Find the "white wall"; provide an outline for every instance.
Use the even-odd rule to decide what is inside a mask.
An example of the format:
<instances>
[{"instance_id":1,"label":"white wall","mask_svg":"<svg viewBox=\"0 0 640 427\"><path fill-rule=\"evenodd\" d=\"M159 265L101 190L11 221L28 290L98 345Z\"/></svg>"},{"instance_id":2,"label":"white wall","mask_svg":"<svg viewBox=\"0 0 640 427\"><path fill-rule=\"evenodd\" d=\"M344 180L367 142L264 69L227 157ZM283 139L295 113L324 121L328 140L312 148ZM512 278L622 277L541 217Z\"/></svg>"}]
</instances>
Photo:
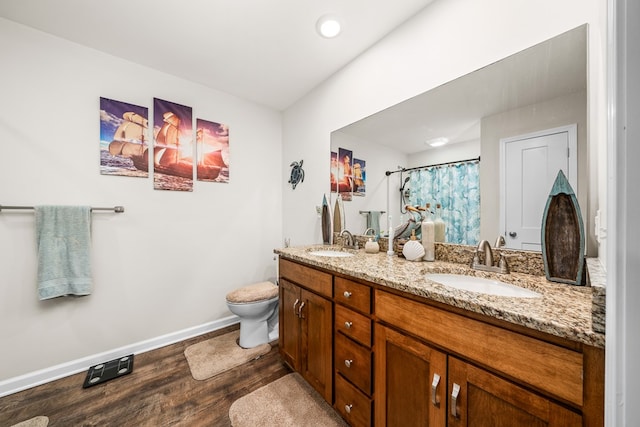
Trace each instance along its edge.
<instances>
[{"instance_id":1,"label":"white wall","mask_svg":"<svg viewBox=\"0 0 640 427\"><path fill-rule=\"evenodd\" d=\"M613 286L607 289L607 335L606 420L609 426L636 426L640 417L640 407L637 403L640 390L640 341L638 337L640 289L637 282L640 275L640 228L637 223L640 201L638 161L640 157L640 127L638 121L640 114L640 52L637 48L637 41L640 37L640 24L637 18L640 14L640 3L633 0L610 0L612 16L616 18L611 34L612 50L608 53L616 79L612 78L610 95L612 124L610 131L611 142L608 147L610 174L606 183L609 190L610 203L608 212L612 225L609 231L612 236L609 249L610 264L607 279Z\"/></svg>"},{"instance_id":2,"label":"white wall","mask_svg":"<svg viewBox=\"0 0 640 427\"><path fill-rule=\"evenodd\" d=\"M38 301L36 291L35 220L33 212L3 211L0 215L0 337L1 348L0 382L5 379L227 317L225 294L233 288L276 276L273 249L281 244L281 114L222 93L0 19L0 55L2 62L0 117L0 205L81 204L96 206L125 205L125 214L93 213L92 251L94 292L88 297ZM151 114L153 96L193 107L193 116L230 125L231 170L229 184L195 182L193 192L154 191L152 179L100 176L99 161L99 96L149 107Z\"/></svg>"},{"instance_id":3,"label":"white wall","mask_svg":"<svg viewBox=\"0 0 640 427\"><path fill-rule=\"evenodd\" d=\"M321 236L313 208L327 191L326 162L316 161L327 158L330 144L329 134L333 131L397 103L407 99L585 23L589 23L589 131L590 151L596 153L606 141L605 64L606 54L606 5L596 0L571 0L558 3L550 0L540 2L487 0L478 1L448 0L433 3L287 110L284 115L283 140L283 163L288 165L293 160L305 159L306 181L294 191L285 188L283 193L284 235L291 238L292 244L319 243ZM591 170L590 185L606 175L606 162L602 161ZM600 210L605 209L606 194L599 194ZM597 159L598 155L590 154L590 159ZM370 174L367 179L376 179Z\"/></svg>"}]
</instances>

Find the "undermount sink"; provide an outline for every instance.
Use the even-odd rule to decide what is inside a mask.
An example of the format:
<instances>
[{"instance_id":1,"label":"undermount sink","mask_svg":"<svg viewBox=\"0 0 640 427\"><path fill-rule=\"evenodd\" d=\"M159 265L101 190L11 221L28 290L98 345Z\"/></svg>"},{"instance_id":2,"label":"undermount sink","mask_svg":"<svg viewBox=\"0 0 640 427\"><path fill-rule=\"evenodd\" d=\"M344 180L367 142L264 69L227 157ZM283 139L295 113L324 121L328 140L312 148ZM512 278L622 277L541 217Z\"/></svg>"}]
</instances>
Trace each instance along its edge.
<instances>
[{"instance_id":1,"label":"undermount sink","mask_svg":"<svg viewBox=\"0 0 640 427\"><path fill-rule=\"evenodd\" d=\"M495 280L459 274L427 274L425 278L443 285L466 291L505 297L536 298L541 296L540 294L530 290L506 283Z\"/></svg>"},{"instance_id":2,"label":"undermount sink","mask_svg":"<svg viewBox=\"0 0 640 427\"><path fill-rule=\"evenodd\" d=\"M314 250L309 252L310 256L311 255L326 257L349 257L354 256L353 254L348 252L336 250Z\"/></svg>"}]
</instances>

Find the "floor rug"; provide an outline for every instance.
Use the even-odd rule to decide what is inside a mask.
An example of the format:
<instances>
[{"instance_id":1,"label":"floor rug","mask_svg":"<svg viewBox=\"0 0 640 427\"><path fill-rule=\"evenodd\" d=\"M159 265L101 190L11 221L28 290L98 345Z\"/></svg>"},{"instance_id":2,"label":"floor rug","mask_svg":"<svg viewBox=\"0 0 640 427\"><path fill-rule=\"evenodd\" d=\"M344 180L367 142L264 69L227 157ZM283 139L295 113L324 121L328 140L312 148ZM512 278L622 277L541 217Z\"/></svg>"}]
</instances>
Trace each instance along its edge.
<instances>
[{"instance_id":1,"label":"floor rug","mask_svg":"<svg viewBox=\"0 0 640 427\"><path fill-rule=\"evenodd\" d=\"M190 346L185 349L184 353L189 365L193 378L197 380L204 380L241 365L249 361L254 360L268 353L271 349L270 343L265 344L249 349L243 349L237 343L239 336L239 329Z\"/></svg>"},{"instance_id":2,"label":"floor rug","mask_svg":"<svg viewBox=\"0 0 640 427\"><path fill-rule=\"evenodd\" d=\"M233 427L270 427L274 426L317 427L340 427L347 426L346 422L341 418L321 396L296 373L291 373L236 400L231 406L229 412L229 418Z\"/></svg>"},{"instance_id":3,"label":"floor rug","mask_svg":"<svg viewBox=\"0 0 640 427\"><path fill-rule=\"evenodd\" d=\"M44 427L48 426L49 421L48 417L44 416L38 416L21 422L13 425L10 427Z\"/></svg>"}]
</instances>

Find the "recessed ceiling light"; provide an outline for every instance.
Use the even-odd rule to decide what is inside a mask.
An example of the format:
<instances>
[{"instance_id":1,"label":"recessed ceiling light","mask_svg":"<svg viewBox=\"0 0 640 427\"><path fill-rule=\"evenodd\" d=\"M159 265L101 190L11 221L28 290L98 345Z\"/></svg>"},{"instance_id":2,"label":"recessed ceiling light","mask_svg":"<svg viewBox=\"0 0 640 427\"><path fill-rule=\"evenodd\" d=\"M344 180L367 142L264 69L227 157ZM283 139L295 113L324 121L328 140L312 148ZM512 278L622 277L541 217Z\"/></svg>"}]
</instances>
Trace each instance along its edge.
<instances>
[{"instance_id":1,"label":"recessed ceiling light","mask_svg":"<svg viewBox=\"0 0 640 427\"><path fill-rule=\"evenodd\" d=\"M449 142L448 138L444 137L440 137L436 138L426 141L426 144L428 144L433 147L437 147L442 146L448 143Z\"/></svg>"},{"instance_id":2,"label":"recessed ceiling light","mask_svg":"<svg viewBox=\"0 0 640 427\"><path fill-rule=\"evenodd\" d=\"M341 25L339 19L335 15L327 14L319 18L316 24L316 29L321 36L327 38L331 38L335 37L339 35L341 31Z\"/></svg>"}]
</instances>

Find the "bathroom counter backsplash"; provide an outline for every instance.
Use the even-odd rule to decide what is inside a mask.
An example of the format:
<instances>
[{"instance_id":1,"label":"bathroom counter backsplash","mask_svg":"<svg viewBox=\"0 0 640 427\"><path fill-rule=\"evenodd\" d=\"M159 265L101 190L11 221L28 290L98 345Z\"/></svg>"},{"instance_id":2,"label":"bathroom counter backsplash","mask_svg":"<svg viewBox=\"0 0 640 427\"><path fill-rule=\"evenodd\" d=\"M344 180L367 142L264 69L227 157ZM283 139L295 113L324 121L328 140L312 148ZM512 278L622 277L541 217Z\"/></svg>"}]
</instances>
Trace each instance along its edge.
<instances>
[{"instance_id":1,"label":"bathroom counter backsplash","mask_svg":"<svg viewBox=\"0 0 640 427\"><path fill-rule=\"evenodd\" d=\"M542 274L534 261L526 259L539 254L514 251L514 256L521 260L521 265L531 267L531 273L513 271L508 275L472 270L469 265L471 258L459 245L439 244L440 249L454 249L441 254L436 247L436 262L411 262L395 255L390 256L383 252L368 255L362 250L348 250L355 256L345 257L328 257L309 254L315 250L344 250L339 246L317 245L285 248L273 250L281 257L343 274L473 312L486 315L553 335L601 348L605 346L605 335L599 325L594 325L594 310L595 292L592 286L577 286L547 281L542 267ZM465 274L498 280L532 290L542 295L538 298L520 298L504 297L458 290L426 279L427 273L442 273Z\"/></svg>"}]
</instances>

